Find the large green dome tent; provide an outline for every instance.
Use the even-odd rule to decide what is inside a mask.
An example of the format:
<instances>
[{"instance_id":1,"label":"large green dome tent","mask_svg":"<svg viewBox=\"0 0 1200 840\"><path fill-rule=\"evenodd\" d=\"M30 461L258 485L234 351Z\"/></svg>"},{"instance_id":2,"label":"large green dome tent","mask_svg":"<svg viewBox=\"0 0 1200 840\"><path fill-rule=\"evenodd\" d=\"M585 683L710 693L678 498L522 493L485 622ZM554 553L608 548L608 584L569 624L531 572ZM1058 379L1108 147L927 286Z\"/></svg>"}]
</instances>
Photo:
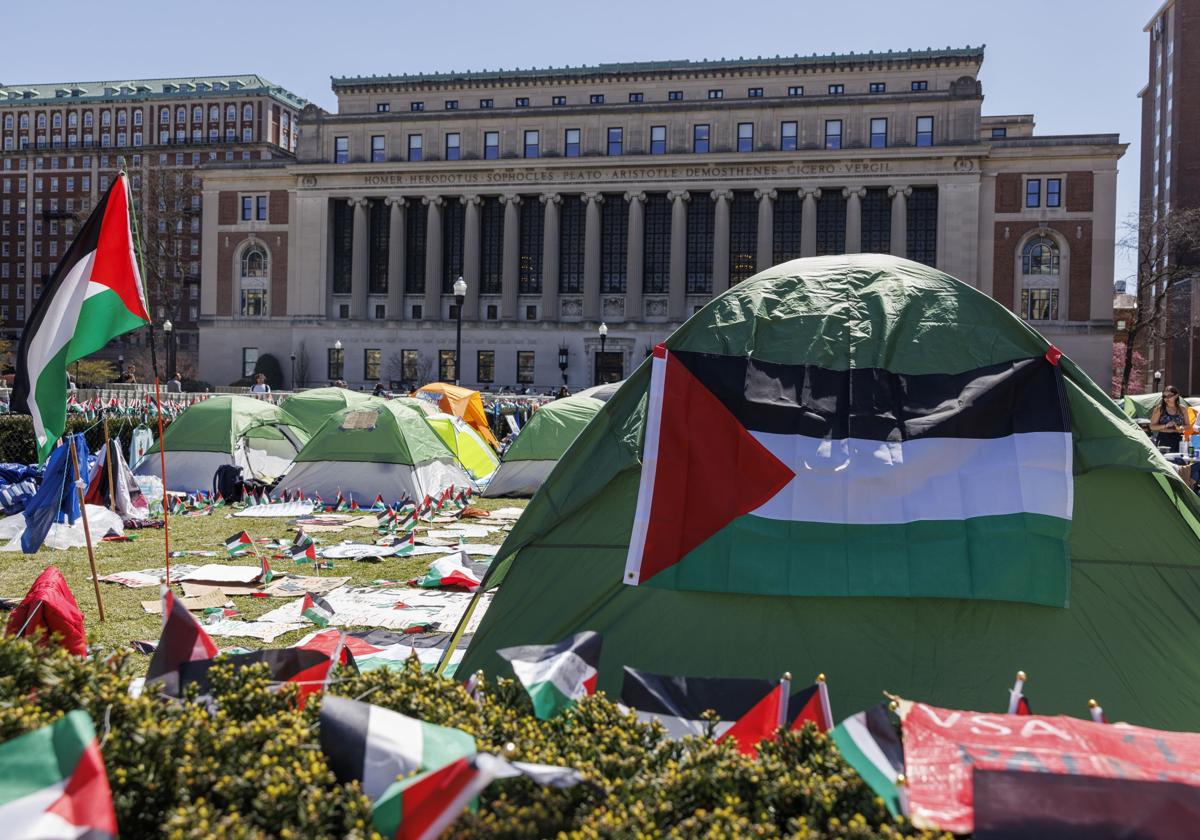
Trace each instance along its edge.
<instances>
[{"instance_id":1,"label":"large green dome tent","mask_svg":"<svg viewBox=\"0 0 1200 840\"><path fill-rule=\"evenodd\" d=\"M299 391L289 396L280 403L280 407L301 422L310 435L315 433L332 414L344 408L368 405L380 399L369 394L339 387L330 386Z\"/></svg>"},{"instance_id":2,"label":"large green dome tent","mask_svg":"<svg viewBox=\"0 0 1200 840\"><path fill-rule=\"evenodd\" d=\"M581 630L599 631L605 640L598 687L616 694L623 666L676 675L775 678L787 670L804 679L823 671L840 714L879 703L882 689L946 706L1003 711L1013 674L1021 668L1031 675L1027 691L1038 713L1084 715L1089 697L1099 698L1110 718L1161 728L1200 728L1200 504L1119 406L1035 331L988 296L934 269L881 254L796 260L770 269L718 296L674 333L599 412L532 501L494 560L483 587L496 592L459 669L504 672L499 647L555 642ZM917 492L897 496L893 477L914 471ZM653 456L652 494L641 493L646 450ZM918 512L941 505L942 518L921 519Z\"/></svg>"},{"instance_id":3,"label":"large green dome tent","mask_svg":"<svg viewBox=\"0 0 1200 840\"><path fill-rule=\"evenodd\" d=\"M193 492L212 489L214 475L219 466L230 464L241 467L246 478L256 478L269 484L288 471L298 451L310 438L299 421L281 408L256 398L236 395L217 395L192 404L169 425L164 432L167 468L167 490ZM161 476L159 445L157 441L134 468L135 474Z\"/></svg>"},{"instance_id":4,"label":"large green dome tent","mask_svg":"<svg viewBox=\"0 0 1200 840\"><path fill-rule=\"evenodd\" d=\"M408 498L419 501L426 495L434 496L452 486L458 488L473 487L471 480L453 455L428 424L419 410L396 401L375 398L361 405L346 407L332 414L296 457L294 466L275 490L281 494L299 491L308 496L319 494L322 498L333 499L339 492L367 505L379 494L389 503Z\"/></svg>"},{"instance_id":5,"label":"large green dome tent","mask_svg":"<svg viewBox=\"0 0 1200 840\"><path fill-rule=\"evenodd\" d=\"M534 412L511 445L505 452L500 465L483 493L484 497L531 496L541 485L571 444L604 405L602 401L586 396L573 396L547 403Z\"/></svg>"}]
</instances>

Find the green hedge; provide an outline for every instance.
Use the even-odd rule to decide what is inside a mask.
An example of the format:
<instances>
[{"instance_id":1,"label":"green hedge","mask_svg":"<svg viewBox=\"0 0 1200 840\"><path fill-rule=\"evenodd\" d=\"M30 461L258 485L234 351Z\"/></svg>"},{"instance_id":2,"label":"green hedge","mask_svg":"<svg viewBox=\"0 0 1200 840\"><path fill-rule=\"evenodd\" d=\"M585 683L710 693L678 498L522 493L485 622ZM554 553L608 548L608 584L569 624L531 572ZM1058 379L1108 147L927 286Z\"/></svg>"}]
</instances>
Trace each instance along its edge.
<instances>
[{"instance_id":1,"label":"green hedge","mask_svg":"<svg viewBox=\"0 0 1200 840\"><path fill-rule=\"evenodd\" d=\"M0 462L29 464L34 462L36 458L32 421L28 415L16 414L0 415ZM90 450L95 453L103 447L104 431L98 421L76 416L67 416L66 433L84 432ZM111 418L107 420L110 436L121 440L122 451L127 454L132 431L138 422L129 419Z\"/></svg>"},{"instance_id":2,"label":"green hedge","mask_svg":"<svg viewBox=\"0 0 1200 840\"><path fill-rule=\"evenodd\" d=\"M334 690L434 723L459 727L475 736L481 750L498 752L512 741L521 760L572 766L592 783L565 790L538 788L524 777L496 782L484 792L477 811L462 815L452 831L456 838L734 837L895 838L924 835L894 821L824 735L810 727L762 747L758 761L741 756L732 746L699 738L669 741L661 727L642 724L599 695L547 723L535 719L525 693L509 680L487 681L481 705L470 699L458 683L429 675L412 662L401 671L376 671L339 682ZM272 694L265 681L265 667L213 670L215 704L128 697L134 655L118 652L101 660L83 661L59 650L36 649L24 641L0 640L0 742L47 724L78 707L90 712L101 740L122 837L261 838L371 837L370 806L357 785L338 785L317 744L318 696L302 712L293 708L294 689Z\"/></svg>"}]
</instances>

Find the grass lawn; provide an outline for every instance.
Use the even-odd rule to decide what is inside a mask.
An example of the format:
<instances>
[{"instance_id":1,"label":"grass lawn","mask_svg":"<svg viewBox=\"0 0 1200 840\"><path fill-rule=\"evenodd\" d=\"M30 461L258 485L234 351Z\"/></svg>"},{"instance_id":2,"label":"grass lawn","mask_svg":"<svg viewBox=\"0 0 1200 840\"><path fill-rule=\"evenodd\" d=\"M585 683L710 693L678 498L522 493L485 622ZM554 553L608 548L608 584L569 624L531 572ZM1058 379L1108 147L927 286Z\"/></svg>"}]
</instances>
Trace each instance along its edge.
<instances>
[{"instance_id":1,"label":"grass lawn","mask_svg":"<svg viewBox=\"0 0 1200 840\"><path fill-rule=\"evenodd\" d=\"M133 589L114 584L100 583L107 620L99 621L86 549L54 550L44 548L36 554L0 553L0 595L19 600L47 565L56 565L62 570L85 617L90 643L119 648L134 640L157 640L161 627L161 617L145 612L140 602L159 598L157 587ZM216 557L173 557L173 564L227 563L233 565L259 565L257 557L228 558L224 550L224 539L245 529L252 538L280 538L290 540L294 536L285 519L232 518L224 510L204 517L175 516L170 518L171 550L212 550L221 553ZM97 542L94 549L99 575L164 566L164 532L160 529L127 532L137 538L130 542ZM407 558L387 558L378 563L335 560L333 569L320 574L342 577L349 576L352 583L369 584L376 579L405 580L421 575L439 554ZM254 638L220 637L213 640L221 647L287 647L311 631L310 627L279 636L268 645ZM245 620L250 620L286 603L286 599L237 596L230 598ZM315 534L320 546L346 541L371 542L379 536L373 529L349 528L337 533ZM313 567L281 559L271 561L274 571L314 576ZM526 506L527 499L475 499L471 504L484 509ZM508 532L499 531L484 538L472 538L471 543L501 542Z\"/></svg>"}]
</instances>

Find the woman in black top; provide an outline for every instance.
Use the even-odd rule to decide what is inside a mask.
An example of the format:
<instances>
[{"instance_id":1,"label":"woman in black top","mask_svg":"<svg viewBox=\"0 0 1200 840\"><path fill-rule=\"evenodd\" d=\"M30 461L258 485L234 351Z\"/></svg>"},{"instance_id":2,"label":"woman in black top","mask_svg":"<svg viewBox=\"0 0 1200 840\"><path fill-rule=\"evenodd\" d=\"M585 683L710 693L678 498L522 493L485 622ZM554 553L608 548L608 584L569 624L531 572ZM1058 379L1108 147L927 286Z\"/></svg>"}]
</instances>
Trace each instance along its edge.
<instances>
[{"instance_id":1,"label":"woman in black top","mask_svg":"<svg viewBox=\"0 0 1200 840\"><path fill-rule=\"evenodd\" d=\"M1157 443L1159 447L1166 447L1171 451L1177 451L1182 440L1184 430L1188 428L1187 409L1180 399L1178 390L1173 386L1168 386L1164 390L1161 401L1155 408L1151 416L1151 430L1157 433Z\"/></svg>"}]
</instances>

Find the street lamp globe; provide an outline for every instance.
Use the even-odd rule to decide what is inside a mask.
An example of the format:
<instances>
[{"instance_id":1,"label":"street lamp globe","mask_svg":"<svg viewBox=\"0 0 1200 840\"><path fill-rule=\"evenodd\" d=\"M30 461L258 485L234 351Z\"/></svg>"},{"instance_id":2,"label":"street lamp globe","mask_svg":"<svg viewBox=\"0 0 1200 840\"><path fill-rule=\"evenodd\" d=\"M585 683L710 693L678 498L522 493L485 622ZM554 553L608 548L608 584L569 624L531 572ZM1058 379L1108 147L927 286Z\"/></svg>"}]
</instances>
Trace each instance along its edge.
<instances>
[{"instance_id":1,"label":"street lamp globe","mask_svg":"<svg viewBox=\"0 0 1200 840\"><path fill-rule=\"evenodd\" d=\"M334 349L339 351L343 349L343 344L341 340L337 338L334 345Z\"/></svg>"},{"instance_id":2,"label":"street lamp globe","mask_svg":"<svg viewBox=\"0 0 1200 840\"><path fill-rule=\"evenodd\" d=\"M463 277L460 275L453 285L453 293L460 303L462 298L464 298L467 292L467 285Z\"/></svg>"},{"instance_id":3,"label":"street lamp globe","mask_svg":"<svg viewBox=\"0 0 1200 840\"><path fill-rule=\"evenodd\" d=\"M165 333L170 334L173 329L173 323L168 319L163 322L163 329Z\"/></svg>"},{"instance_id":4,"label":"street lamp globe","mask_svg":"<svg viewBox=\"0 0 1200 840\"><path fill-rule=\"evenodd\" d=\"M608 328L606 323L602 322L598 328L598 332L599 336L603 339L607 336L608 332Z\"/></svg>"}]
</instances>

